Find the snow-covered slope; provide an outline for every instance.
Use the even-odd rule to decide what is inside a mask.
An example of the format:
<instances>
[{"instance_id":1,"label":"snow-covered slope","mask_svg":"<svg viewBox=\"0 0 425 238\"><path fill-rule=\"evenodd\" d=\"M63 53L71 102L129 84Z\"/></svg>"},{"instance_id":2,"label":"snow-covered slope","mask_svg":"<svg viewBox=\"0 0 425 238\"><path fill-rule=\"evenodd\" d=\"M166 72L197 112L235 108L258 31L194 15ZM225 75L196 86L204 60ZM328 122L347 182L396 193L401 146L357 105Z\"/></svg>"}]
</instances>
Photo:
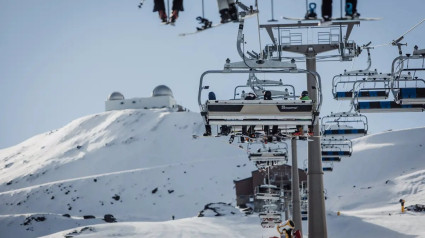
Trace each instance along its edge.
<instances>
[{"instance_id":1,"label":"snow-covered slope","mask_svg":"<svg viewBox=\"0 0 425 238\"><path fill-rule=\"evenodd\" d=\"M246 152L235 145L229 145L226 137L192 137L202 134L204 130L201 118L198 113L184 112L175 113L164 110L127 110L102 113L81 118L58 130L36 136L16 146L0 151L0 225L1 237L34 237L57 233L47 237L104 237L108 236L133 237L269 237L277 235L276 229L261 229L257 215L246 216L230 208L224 217L206 212L206 217L194 217L209 203L222 202L234 204L235 194L232 180L248 177L254 168L247 158ZM333 172L325 174L326 201L328 230L329 237L359 237L359 231L366 232L366 237L425 237L425 213L412 212L400 213L399 199L405 199L407 206L425 202L425 127L377 134L355 139L353 156L335 164ZM306 152L304 143L300 143L299 164L303 164ZM303 232L307 235L307 223L303 222ZM104 223L110 219L117 219L117 223ZM335 214L341 210L341 217Z\"/></svg>"},{"instance_id":2,"label":"snow-covered slope","mask_svg":"<svg viewBox=\"0 0 425 238\"><path fill-rule=\"evenodd\" d=\"M325 185L327 193L327 213L328 237L342 237L347 238L368 237L405 238L418 237L425 237L425 226L424 228L425 212L407 211L402 215L398 201L401 197L406 200L406 205L425 203L425 152L424 148L425 138L425 127L406 130L389 132L368 136L354 140L354 153L352 157L345 159L340 163L334 165L334 172L325 174ZM237 215L224 217L192 218L156 223L139 222L135 223L116 223L112 225L86 226L57 233L48 237L63 237L67 235L90 237L103 237L113 234L119 234L123 237L265 237L277 236L277 232L273 229L262 229L258 224L258 217ZM303 222L304 237L307 237L308 231L307 222ZM338 211L342 212L340 216L336 216Z\"/></svg>"},{"instance_id":3,"label":"snow-covered slope","mask_svg":"<svg viewBox=\"0 0 425 238\"><path fill-rule=\"evenodd\" d=\"M339 222L346 220L350 221L355 220L362 221L367 228L375 225L379 227L389 229L389 231L381 231L381 235L388 234L384 237L412 237L425 237L425 213L409 212L402 214L399 200L404 199L407 206L418 204L425 204L425 128L415 128L411 129L388 132L368 136L353 140L354 149L353 156L345 159L340 163L334 163L334 171L325 175L324 179L327 196L326 207L330 216L336 215L339 210L344 217L331 218L329 219ZM344 223L343 227L354 230L356 222ZM330 233L339 233L338 228L330 226Z\"/></svg>"},{"instance_id":4,"label":"snow-covered slope","mask_svg":"<svg viewBox=\"0 0 425 238\"><path fill-rule=\"evenodd\" d=\"M254 168L247 160L245 151L236 146L229 146L225 138L194 138L193 135L202 135L204 128L202 120L198 113L186 112L171 112L165 110L130 110L107 112L78 119L58 130L36 136L16 146L0 151L0 230L15 237L34 237L85 224L104 223L104 215L111 214L119 221L164 221L172 218L193 217L207 204L213 202L232 203L235 199L233 180L248 177ZM24 225L29 213L34 218ZM97 219L81 219L89 215ZM45 217L44 221L39 221L38 217ZM69 213L70 218L62 216ZM56 223L63 224L56 227Z\"/></svg>"}]
</instances>

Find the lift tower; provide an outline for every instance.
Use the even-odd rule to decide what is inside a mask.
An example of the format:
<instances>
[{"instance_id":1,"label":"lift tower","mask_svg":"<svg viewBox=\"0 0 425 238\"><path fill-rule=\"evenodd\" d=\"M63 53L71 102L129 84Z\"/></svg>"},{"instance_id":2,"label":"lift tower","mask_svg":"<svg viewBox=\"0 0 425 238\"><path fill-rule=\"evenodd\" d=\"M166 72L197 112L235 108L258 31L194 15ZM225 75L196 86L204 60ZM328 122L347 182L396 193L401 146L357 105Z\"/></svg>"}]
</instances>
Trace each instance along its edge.
<instances>
[{"instance_id":1,"label":"lift tower","mask_svg":"<svg viewBox=\"0 0 425 238\"><path fill-rule=\"evenodd\" d=\"M360 54L360 48L353 42L348 40L354 26L361 23L357 20L342 20L322 23L318 21L303 22L299 21L293 24L274 24L260 25L260 28L265 29L270 37L273 44L266 46L264 51L268 58L273 58L277 60L282 60L282 51L301 54L305 55L306 67L307 71L316 72L316 63L318 54L335 50L339 50L339 54L329 57L338 57L342 61L348 61ZM308 238L327 238L327 232L325 208L324 196L323 173L321 158L320 133L318 115L316 115L317 119L313 123L313 131L314 135L308 143L308 202L309 206L308 211ZM307 74L307 90L312 100L317 101L318 98L314 76ZM312 36L311 31L317 31L316 35ZM274 32L278 31L276 39ZM307 40L303 39L303 36L307 36Z\"/></svg>"}]
</instances>

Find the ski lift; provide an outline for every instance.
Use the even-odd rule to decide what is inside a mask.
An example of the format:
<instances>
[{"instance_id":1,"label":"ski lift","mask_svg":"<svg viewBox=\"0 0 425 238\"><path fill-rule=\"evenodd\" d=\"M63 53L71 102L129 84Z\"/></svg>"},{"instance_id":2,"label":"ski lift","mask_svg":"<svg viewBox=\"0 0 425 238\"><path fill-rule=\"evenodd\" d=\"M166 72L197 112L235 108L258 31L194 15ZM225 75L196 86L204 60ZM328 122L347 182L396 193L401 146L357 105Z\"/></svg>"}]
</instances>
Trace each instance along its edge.
<instances>
[{"instance_id":1,"label":"ski lift","mask_svg":"<svg viewBox=\"0 0 425 238\"><path fill-rule=\"evenodd\" d=\"M275 220L280 220L281 222L281 213L278 211L273 211L275 212L269 211L267 212L260 212L259 215L260 219Z\"/></svg>"},{"instance_id":2,"label":"ski lift","mask_svg":"<svg viewBox=\"0 0 425 238\"><path fill-rule=\"evenodd\" d=\"M332 172L333 170L333 162L329 162L331 163L324 163L322 168L323 172Z\"/></svg>"},{"instance_id":3,"label":"ski lift","mask_svg":"<svg viewBox=\"0 0 425 238\"><path fill-rule=\"evenodd\" d=\"M323 137L332 138L353 138L361 136L366 135L368 130L368 121L366 116L356 113L351 113L344 112L340 113L332 113L329 115L322 118L321 123L322 124L321 129L321 133Z\"/></svg>"},{"instance_id":4,"label":"ski lift","mask_svg":"<svg viewBox=\"0 0 425 238\"><path fill-rule=\"evenodd\" d=\"M257 71L254 69L244 70L219 70L207 71L203 73L200 80L200 84L198 96L198 103L201 109L201 115L204 117L206 125L246 126L274 126L283 127L301 125L311 125L320 110L322 98L320 87L320 77L317 73L304 70L265 70ZM226 74L233 73L255 75L256 72L266 74L281 73L310 74L315 77L317 83L316 88L318 97L318 101L306 100L287 100L279 98L268 100L258 98L254 100L247 100L246 98L242 100L228 100L210 99L203 103L201 101L201 97L203 90L210 88L203 85L204 76L214 74Z\"/></svg>"},{"instance_id":5,"label":"ski lift","mask_svg":"<svg viewBox=\"0 0 425 238\"><path fill-rule=\"evenodd\" d=\"M261 226L264 228L274 228L276 225L276 223L272 222L263 222L265 221L261 222Z\"/></svg>"},{"instance_id":6,"label":"ski lift","mask_svg":"<svg viewBox=\"0 0 425 238\"><path fill-rule=\"evenodd\" d=\"M332 81L332 91L334 99L339 100L353 100L353 98L357 98L359 100L377 100L389 98L388 97L390 90L390 86L391 74L378 74L375 70L374 73L360 74L359 73L354 75L346 72L342 74L335 76ZM363 88L357 89L360 85Z\"/></svg>"},{"instance_id":7,"label":"ski lift","mask_svg":"<svg viewBox=\"0 0 425 238\"><path fill-rule=\"evenodd\" d=\"M278 212L278 208L277 204L270 201L267 201L269 202L263 205L262 206L262 211L265 212Z\"/></svg>"},{"instance_id":8,"label":"ski lift","mask_svg":"<svg viewBox=\"0 0 425 238\"><path fill-rule=\"evenodd\" d=\"M274 200L276 201L280 199L280 190L277 186L268 184L264 185L261 185L257 187L257 191L255 195L255 198L259 200Z\"/></svg>"},{"instance_id":9,"label":"ski lift","mask_svg":"<svg viewBox=\"0 0 425 238\"><path fill-rule=\"evenodd\" d=\"M288 148L287 144L283 142L282 145L284 145L283 147L277 146L279 147L271 148L270 145L267 149L263 143L261 148L254 152L252 152L252 143L249 143L247 148L248 150L248 157L251 161L256 162L274 162L272 161L286 163L288 160Z\"/></svg>"},{"instance_id":10,"label":"ski lift","mask_svg":"<svg viewBox=\"0 0 425 238\"><path fill-rule=\"evenodd\" d=\"M408 54L405 56L400 56L396 58L393 62L392 67L392 73L394 74L394 78L391 85L395 101L400 104L420 104L425 106L425 80L423 79L425 70L425 49L421 50L420 51L416 45L413 55ZM407 77L405 76L407 72Z\"/></svg>"},{"instance_id":11,"label":"ski lift","mask_svg":"<svg viewBox=\"0 0 425 238\"><path fill-rule=\"evenodd\" d=\"M408 81L400 79L397 79L393 87L393 90L395 101L400 104L407 105L405 104L410 105L416 104L425 105L425 80L423 79L415 78L417 79L408 80ZM410 87L406 85L402 86L402 82L404 82L408 83L414 86L410 86Z\"/></svg>"},{"instance_id":12,"label":"ski lift","mask_svg":"<svg viewBox=\"0 0 425 238\"><path fill-rule=\"evenodd\" d=\"M346 139L336 140L330 140L322 139L321 145L322 149L322 156L325 157L350 157L352 153L352 143L351 141Z\"/></svg>"}]
</instances>

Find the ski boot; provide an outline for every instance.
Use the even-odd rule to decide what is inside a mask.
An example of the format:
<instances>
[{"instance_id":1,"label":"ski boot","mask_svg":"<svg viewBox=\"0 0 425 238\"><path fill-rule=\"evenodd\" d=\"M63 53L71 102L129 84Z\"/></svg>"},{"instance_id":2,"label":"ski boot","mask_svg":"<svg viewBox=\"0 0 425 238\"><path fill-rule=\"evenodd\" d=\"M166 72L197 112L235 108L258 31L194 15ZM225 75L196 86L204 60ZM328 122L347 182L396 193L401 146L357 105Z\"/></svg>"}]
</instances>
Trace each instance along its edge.
<instances>
[{"instance_id":1,"label":"ski boot","mask_svg":"<svg viewBox=\"0 0 425 238\"><path fill-rule=\"evenodd\" d=\"M235 136L236 135L231 135L229 139L229 144L232 144L234 140Z\"/></svg>"},{"instance_id":2,"label":"ski boot","mask_svg":"<svg viewBox=\"0 0 425 238\"><path fill-rule=\"evenodd\" d=\"M204 136L211 136L212 134L211 130L211 126L209 125L205 125L206 131L203 135Z\"/></svg>"},{"instance_id":3,"label":"ski boot","mask_svg":"<svg viewBox=\"0 0 425 238\"><path fill-rule=\"evenodd\" d=\"M220 21L222 24L227 23L231 21L231 18L229 14L229 10L227 9L223 9L219 11L221 19L221 21Z\"/></svg>"},{"instance_id":4,"label":"ski boot","mask_svg":"<svg viewBox=\"0 0 425 238\"><path fill-rule=\"evenodd\" d=\"M360 15L354 7L352 3L346 3L345 11L346 13L346 18L357 19L361 16Z\"/></svg>"},{"instance_id":5,"label":"ski boot","mask_svg":"<svg viewBox=\"0 0 425 238\"><path fill-rule=\"evenodd\" d=\"M159 16L161 20L161 21L163 24L167 24L167 16L165 12L166 11L160 10L158 11L159 15Z\"/></svg>"},{"instance_id":6,"label":"ski boot","mask_svg":"<svg viewBox=\"0 0 425 238\"><path fill-rule=\"evenodd\" d=\"M312 2L312 3L309 4L309 9L306 14L305 17L306 20L312 20L317 19L317 15L315 11L317 4Z\"/></svg>"},{"instance_id":7,"label":"ski boot","mask_svg":"<svg viewBox=\"0 0 425 238\"><path fill-rule=\"evenodd\" d=\"M229 5L229 9L228 12L231 20L235 22L237 22L239 20L238 17L238 11L234 3Z\"/></svg>"},{"instance_id":8,"label":"ski boot","mask_svg":"<svg viewBox=\"0 0 425 238\"><path fill-rule=\"evenodd\" d=\"M328 22L332 20L330 16L325 15L324 17L323 15L323 20L324 22Z\"/></svg>"},{"instance_id":9,"label":"ski boot","mask_svg":"<svg viewBox=\"0 0 425 238\"><path fill-rule=\"evenodd\" d=\"M173 10L173 11L170 17L169 22L170 24L174 25L176 20L178 17L178 12L177 10Z\"/></svg>"}]
</instances>

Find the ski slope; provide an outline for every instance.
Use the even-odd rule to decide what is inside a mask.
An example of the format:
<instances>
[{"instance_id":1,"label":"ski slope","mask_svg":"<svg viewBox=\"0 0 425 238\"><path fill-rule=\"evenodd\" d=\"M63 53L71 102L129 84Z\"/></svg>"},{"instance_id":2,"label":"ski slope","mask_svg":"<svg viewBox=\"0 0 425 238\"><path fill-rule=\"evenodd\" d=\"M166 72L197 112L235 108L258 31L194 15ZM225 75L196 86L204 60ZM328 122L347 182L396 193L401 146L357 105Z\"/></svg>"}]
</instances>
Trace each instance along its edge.
<instances>
[{"instance_id":1,"label":"ski slope","mask_svg":"<svg viewBox=\"0 0 425 238\"><path fill-rule=\"evenodd\" d=\"M261 229L257 215L246 216L233 207L235 203L235 193L233 180L249 177L254 167L247 159L246 151L233 144L229 145L226 137L193 137L204 132L203 122L198 113L186 112L172 112L165 109L152 110L126 110L100 113L75 120L62 128L33 137L20 144L0 151L0 225L1 237L62 237L66 235L77 237L268 237L277 235L276 229ZM324 176L329 237L359 237L359 230L368 237L425 237L425 229L423 225L425 214L411 211L401 214L398 200L402 198L406 200L406 206L425 202L425 127L382 133L355 139L353 156L333 165L334 171ZM207 209L204 217L196 217L206 204L219 202L231 205L220 205L220 214ZM306 153L304 144L299 142L299 164L302 165ZM118 223L105 223L105 215L112 215ZM305 221L303 225L304 237L309 231Z\"/></svg>"},{"instance_id":2,"label":"ski slope","mask_svg":"<svg viewBox=\"0 0 425 238\"><path fill-rule=\"evenodd\" d=\"M217 202L233 203L235 196L233 180L248 177L254 168L246 159L246 152L237 146L229 146L226 138L194 138L193 135L203 134L204 126L202 120L198 113L186 112L171 112L165 109L159 110L130 110L107 112L80 118L60 129L36 136L16 146L0 151L0 229L11 236L28 237L46 235L45 227L64 229L55 222L69 224L68 228L84 224L105 223L101 219L107 214L111 214L119 221L166 221L172 218L193 217L208 203ZM20 226L30 213L35 217L45 213L48 218L42 222L34 222L25 226ZM88 215L96 217L96 219L81 219ZM72 218L64 219L62 214L69 214ZM33 230L28 233L27 228Z\"/></svg>"}]
</instances>

